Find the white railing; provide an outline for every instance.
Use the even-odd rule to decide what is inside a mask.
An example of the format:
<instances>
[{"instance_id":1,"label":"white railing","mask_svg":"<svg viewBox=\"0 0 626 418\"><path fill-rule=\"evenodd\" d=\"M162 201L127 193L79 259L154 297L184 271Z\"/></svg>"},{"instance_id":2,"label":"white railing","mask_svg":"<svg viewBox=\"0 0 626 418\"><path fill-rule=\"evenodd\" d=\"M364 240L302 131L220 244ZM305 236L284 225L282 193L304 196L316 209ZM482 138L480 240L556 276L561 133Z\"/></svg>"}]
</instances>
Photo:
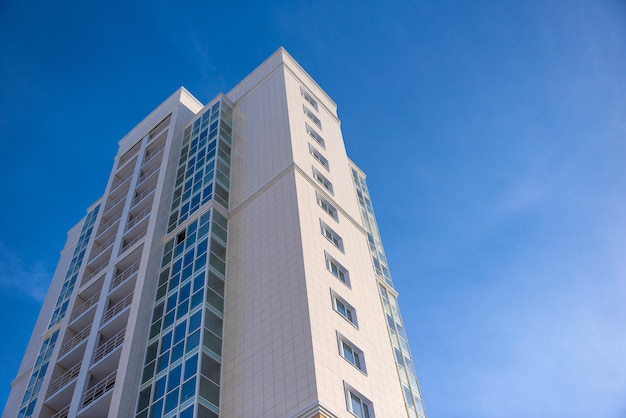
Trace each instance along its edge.
<instances>
[{"instance_id":1,"label":"white railing","mask_svg":"<svg viewBox=\"0 0 626 418\"><path fill-rule=\"evenodd\" d=\"M75 335L62 346L60 352L60 356L62 356L68 352L77 345L88 337L90 333L91 329L91 324L90 324Z\"/></svg>"},{"instance_id":2,"label":"white railing","mask_svg":"<svg viewBox=\"0 0 626 418\"><path fill-rule=\"evenodd\" d=\"M155 183L134 198L131 205L131 210L144 200L155 191L156 187L156 183Z\"/></svg>"},{"instance_id":3,"label":"white railing","mask_svg":"<svg viewBox=\"0 0 626 418\"><path fill-rule=\"evenodd\" d=\"M91 272L91 274L85 278L82 282L82 284L88 283L88 282L108 267L109 264L108 261L101 265Z\"/></svg>"},{"instance_id":4,"label":"white railing","mask_svg":"<svg viewBox=\"0 0 626 418\"><path fill-rule=\"evenodd\" d=\"M142 166L144 166L160 154L161 154L164 148L165 147L162 147L158 149L146 154L145 159Z\"/></svg>"},{"instance_id":5,"label":"white railing","mask_svg":"<svg viewBox=\"0 0 626 418\"><path fill-rule=\"evenodd\" d=\"M126 251L125 250L130 247L137 242L144 238L147 232L148 231L144 231L141 233L135 238L129 242L125 243L122 248L122 251Z\"/></svg>"},{"instance_id":6,"label":"white railing","mask_svg":"<svg viewBox=\"0 0 626 418\"><path fill-rule=\"evenodd\" d=\"M112 283L112 289L114 289L121 284L138 272L141 260L138 260L129 267L123 271L117 274Z\"/></svg>"},{"instance_id":7,"label":"white railing","mask_svg":"<svg viewBox=\"0 0 626 418\"><path fill-rule=\"evenodd\" d=\"M127 231L131 229L131 228L142 220L150 213L152 208L149 206L139 213L130 218L127 224Z\"/></svg>"},{"instance_id":8,"label":"white railing","mask_svg":"<svg viewBox=\"0 0 626 418\"><path fill-rule=\"evenodd\" d=\"M74 379L79 375L80 369L82 362L80 362L68 370L62 375L50 383L49 390L49 396L51 396L56 393L56 392Z\"/></svg>"},{"instance_id":9,"label":"white railing","mask_svg":"<svg viewBox=\"0 0 626 418\"><path fill-rule=\"evenodd\" d=\"M72 314L72 318L75 319L87 310L92 306L98 302L100 296L100 292L98 292L92 296L75 309Z\"/></svg>"},{"instance_id":10,"label":"white railing","mask_svg":"<svg viewBox=\"0 0 626 418\"><path fill-rule=\"evenodd\" d=\"M131 176L127 176L123 181L121 181L115 186L113 188L109 193L109 196L113 195L127 182L132 178Z\"/></svg>"},{"instance_id":11,"label":"white railing","mask_svg":"<svg viewBox=\"0 0 626 418\"><path fill-rule=\"evenodd\" d=\"M112 237L107 240L103 243L92 249L91 256L92 261L94 259L99 255L111 247L115 240L116 236L114 234Z\"/></svg>"},{"instance_id":12,"label":"white railing","mask_svg":"<svg viewBox=\"0 0 626 418\"><path fill-rule=\"evenodd\" d=\"M70 404L54 414L51 418L67 418L69 415Z\"/></svg>"},{"instance_id":13,"label":"white railing","mask_svg":"<svg viewBox=\"0 0 626 418\"><path fill-rule=\"evenodd\" d=\"M126 328L124 328L103 344L97 348L94 354L93 364L96 363L123 343L126 330Z\"/></svg>"},{"instance_id":14,"label":"white railing","mask_svg":"<svg viewBox=\"0 0 626 418\"><path fill-rule=\"evenodd\" d=\"M141 174L140 175L138 179L138 185L137 187L141 186L146 179L150 177L154 173L158 171L160 167L159 165L155 165L149 169Z\"/></svg>"},{"instance_id":15,"label":"white railing","mask_svg":"<svg viewBox=\"0 0 626 418\"><path fill-rule=\"evenodd\" d=\"M107 322L116 315L122 311L132 303L133 295L132 292L123 299L113 306L107 310L104 316L103 323Z\"/></svg>"},{"instance_id":16,"label":"white railing","mask_svg":"<svg viewBox=\"0 0 626 418\"><path fill-rule=\"evenodd\" d=\"M105 394L111 389L115 386L115 382L117 371L116 370L110 374L91 388L86 391L83 397L83 402L82 406L83 408L87 406Z\"/></svg>"}]
</instances>

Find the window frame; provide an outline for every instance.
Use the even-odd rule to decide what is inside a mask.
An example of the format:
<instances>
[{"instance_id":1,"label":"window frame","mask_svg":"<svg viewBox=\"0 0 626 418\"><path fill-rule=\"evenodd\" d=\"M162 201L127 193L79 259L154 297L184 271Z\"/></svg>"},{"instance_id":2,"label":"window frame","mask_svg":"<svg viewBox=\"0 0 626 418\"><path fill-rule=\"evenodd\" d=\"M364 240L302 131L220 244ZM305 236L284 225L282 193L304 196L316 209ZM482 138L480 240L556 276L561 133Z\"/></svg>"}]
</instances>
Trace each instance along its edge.
<instances>
[{"instance_id":1,"label":"window frame","mask_svg":"<svg viewBox=\"0 0 626 418\"><path fill-rule=\"evenodd\" d=\"M338 212L337 208L333 205L318 192L316 190L316 201L319 207L323 209L325 213L326 213L330 216L336 221L338 221Z\"/></svg>"},{"instance_id":2,"label":"window frame","mask_svg":"<svg viewBox=\"0 0 626 418\"><path fill-rule=\"evenodd\" d=\"M320 218L320 230L322 235L337 248L342 252L344 252L343 240L341 236L337 233L324 222Z\"/></svg>"},{"instance_id":3,"label":"window frame","mask_svg":"<svg viewBox=\"0 0 626 418\"><path fill-rule=\"evenodd\" d=\"M325 141L324 139L319 133L306 122L305 121L306 131L310 137L311 136L323 149L326 149L325 145Z\"/></svg>"},{"instance_id":4,"label":"window frame","mask_svg":"<svg viewBox=\"0 0 626 418\"><path fill-rule=\"evenodd\" d=\"M323 186L325 190L334 195L333 188L333 184L318 170L314 167L312 167L313 177L319 184Z\"/></svg>"},{"instance_id":5,"label":"window frame","mask_svg":"<svg viewBox=\"0 0 626 418\"><path fill-rule=\"evenodd\" d=\"M322 126L321 121L307 106L303 104L303 109L304 113L318 128L322 129Z\"/></svg>"},{"instance_id":6,"label":"window frame","mask_svg":"<svg viewBox=\"0 0 626 418\"><path fill-rule=\"evenodd\" d=\"M352 305L345 301L345 299L338 295L335 291L331 289L331 305L334 311L352 325L358 329L358 320L356 310ZM345 309L346 314L344 315L338 307L338 304L341 304Z\"/></svg>"},{"instance_id":7,"label":"window frame","mask_svg":"<svg viewBox=\"0 0 626 418\"><path fill-rule=\"evenodd\" d=\"M325 261L326 269L338 280L349 288L351 288L351 284L349 272L345 267L329 254L325 251ZM331 264L335 266L338 272L336 275L331 266Z\"/></svg>"},{"instance_id":8,"label":"window frame","mask_svg":"<svg viewBox=\"0 0 626 418\"><path fill-rule=\"evenodd\" d=\"M365 364L364 355L363 351L354 344L348 340L340 334L338 334L338 339L339 355L343 358L349 363L360 371L367 375L366 370Z\"/></svg>"},{"instance_id":9,"label":"window frame","mask_svg":"<svg viewBox=\"0 0 626 418\"><path fill-rule=\"evenodd\" d=\"M344 390L345 394L346 406L347 410L353 415L360 418L375 418L375 414L373 404L370 400L344 381ZM352 401L355 399L358 401L361 406L361 410L365 412L364 414L357 414L354 409Z\"/></svg>"},{"instance_id":10,"label":"window frame","mask_svg":"<svg viewBox=\"0 0 626 418\"><path fill-rule=\"evenodd\" d=\"M317 111L319 110L318 106L318 102L313 97L313 95L308 92L301 85L300 89L301 95L307 103L308 103Z\"/></svg>"},{"instance_id":11,"label":"window frame","mask_svg":"<svg viewBox=\"0 0 626 418\"><path fill-rule=\"evenodd\" d=\"M329 163L328 159L321 154L310 142L309 145L309 152L312 157L321 165L328 171L330 171Z\"/></svg>"}]
</instances>

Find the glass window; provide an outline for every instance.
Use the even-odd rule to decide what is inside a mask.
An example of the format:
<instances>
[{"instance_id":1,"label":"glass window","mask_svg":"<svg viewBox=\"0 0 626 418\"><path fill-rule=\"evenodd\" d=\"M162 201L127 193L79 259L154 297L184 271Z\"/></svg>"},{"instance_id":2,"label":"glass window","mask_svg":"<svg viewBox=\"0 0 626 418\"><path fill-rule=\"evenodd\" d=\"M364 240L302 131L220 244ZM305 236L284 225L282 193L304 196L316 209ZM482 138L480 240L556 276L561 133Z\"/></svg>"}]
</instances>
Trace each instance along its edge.
<instances>
[{"instance_id":1,"label":"glass window","mask_svg":"<svg viewBox=\"0 0 626 418\"><path fill-rule=\"evenodd\" d=\"M339 351L340 355L350 363L361 371L365 372L365 363L363 357L363 352L352 343L347 340L342 336L338 334Z\"/></svg>"},{"instance_id":2,"label":"glass window","mask_svg":"<svg viewBox=\"0 0 626 418\"><path fill-rule=\"evenodd\" d=\"M306 130L309 135L320 145L325 149L325 141L307 122L306 125Z\"/></svg>"},{"instance_id":3,"label":"glass window","mask_svg":"<svg viewBox=\"0 0 626 418\"><path fill-rule=\"evenodd\" d=\"M316 161L317 161L327 170L329 170L329 164L327 159L317 150L310 144L309 145L309 149L310 153Z\"/></svg>"},{"instance_id":4,"label":"glass window","mask_svg":"<svg viewBox=\"0 0 626 418\"><path fill-rule=\"evenodd\" d=\"M329 191L332 195L333 191L332 183L317 170L313 167L313 177L328 191Z\"/></svg>"},{"instance_id":5,"label":"glass window","mask_svg":"<svg viewBox=\"0 0 626 418\"><path fill-rule=\"evenodd\" d=\"M326 253L326 266L328 271L329 271L336 277L345 284L348 285L350 284L348 271L340 264Z\"/></svg>"},{"instance_id":6,"label":"glass window","mask_svg":"<svg viewBox=\"0 0 626 418\"><path fill-rule=\"evenodd\" d=\"M337 213L337 209L325 199L318 194L317 195L317 202L320 207L333 218L336 220L338 219Z\"/></svg>"},{"instance_id":7,"label":"glass window","mask_svg":"<svg viewBox=\"0 0 626 418\"><path fill-rule=\"evenodd\" d=\"M360 418L369 418L374 416L370 413L371 407L368 401L366 401L357 394L349 390L349 410L355 415Z\"/></svg>"},{"instance_id":8,"label":"glass window","mask_svg":"<svg viewBox=\"0 0 626 418\"><path fill-rule=\"evenodd\" d=\"M355 309L344 300L338 296L332 291L332 297L333 309L343 317L351 323L357 327L356 314Z\"/></svg>"},{"instance_id":9,"label":"glass window","mask_svg":"<svg viewBox=\"0 0 626 418\"><path fill-rule=\"evenodd\" d=\"M311 110L309 109L304 105L303 104L303 109L305 114L314 124L320 128L322 127L320 119L314 114L313 114Z\"/></svg>"},{"instance_id":10,"label":"glass window","mask_svg":"<svg viewBox=\"0 0 626 418\"><path fill-rule=\"evenodd\" d=\"M343 251L343 244L342 239L340 236L324 223L321 221L321 231L322 235L326 237L329 241L333 243L334 246Z\"/></svg>"},{"instance_id":11,"label":"glass window","mask_svg":"<svg viewBox=\"0 0 626 418\"><path fill-rule=\"evenodd\" d=\"M315 99L313 99L312 95L307 92L301 87L301 94L305 101L309 104L317 111L318 109L318 105Z\"/></svg>"}]
</instances>

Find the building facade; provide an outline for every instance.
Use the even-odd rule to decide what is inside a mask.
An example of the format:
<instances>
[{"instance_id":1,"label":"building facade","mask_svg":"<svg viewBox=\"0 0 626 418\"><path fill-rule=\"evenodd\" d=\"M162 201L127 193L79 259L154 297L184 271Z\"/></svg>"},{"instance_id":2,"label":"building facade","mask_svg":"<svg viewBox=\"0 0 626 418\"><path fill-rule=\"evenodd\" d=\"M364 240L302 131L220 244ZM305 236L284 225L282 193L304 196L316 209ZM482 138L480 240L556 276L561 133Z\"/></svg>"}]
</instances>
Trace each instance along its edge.
<instances>
[{"instance_id":1,"label":"building facade","mask_svg":"<svg viewBox=\"0 0 626 418\"><path fill-rule=\"evenodd\" d=\"M185 417L405 417L426 417L413 363L363 172L347 157L334 102L282 47L227 94L220 94L205 106L181 87L120 141L119 150L104 195L88 209L86 216L70 233L2 417Z\"/></svg>"}]
</instances>

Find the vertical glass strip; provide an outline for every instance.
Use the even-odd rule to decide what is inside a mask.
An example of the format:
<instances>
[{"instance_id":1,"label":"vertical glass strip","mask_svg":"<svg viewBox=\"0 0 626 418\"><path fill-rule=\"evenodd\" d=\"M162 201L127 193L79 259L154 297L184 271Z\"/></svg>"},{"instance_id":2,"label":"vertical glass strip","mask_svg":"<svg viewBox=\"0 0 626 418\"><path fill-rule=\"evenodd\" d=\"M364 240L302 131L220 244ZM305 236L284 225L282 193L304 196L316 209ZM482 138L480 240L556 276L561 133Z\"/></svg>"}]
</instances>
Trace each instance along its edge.
<instances>
[{"instance_id":1,"label":"vertical glass strip","mask_svg":"<svg viewBox=\"0 0 626 418\"><path fill-rule=\"evenodd\" d=\"M169 221L168 233L191 217L199 208L213 198L226 208L228 208L229 193L232 133L232 109L225 101L220 100L206 110L185 128L183 136Z\"/></svg>"},{"instance_id":2,"label":"vertical glass strip","mask_svg":"<svg viewBox=\"0 0 626 418\"><path fill-rule=\"evenodd\" d=\"M92 233L94 224L99 210L100 205L97 205L92 211L88 213L84 224L82 228L80 236L67 272L50 321L48 328L49 329L59 322L64 318L74 287L80 269L85 255L86 248Z\"/></svg>"},{"instance_id":3,"label":"vertical glass strip","mask_svg":"<svg viewBox=\"0 0 626 418\"><path fill-rule=\"evenodd\" d=\"M26 418L32 416L36 403L39 391L40 391L49 363L59 332L59 330L57 330L49 337L43 341L33 370L18 414L18 418Z\"/></svg>"},{"instance_id":4,"label":"vertical glass strip","mask_svg":"<svg viewBox=\"0 0 626 418\"><path fill-rule=\"evenodd\" d=\"M153 312L140 389L136 417L161 417L177 413L184 414L199 402L215 413L219 413L219 402L221 367L226 244L227 232L227 219L216 211L207 211L166 242Z\"/></svg>"},{"instance_id":5,"label":"vertical glass strip","mask_svg":"<svg viewBox=\"0 0 626 418\"><path fill-rule=\"evenodd\" d=\"M384 251L365 178L356 169L352 168L353 181L361 212L363 224L368 236L368 242L374 270L381 281L379 286L381 298L386 317L386 321L395 356L399 377L403 390L406 406L410 418L425 418L426 415L408 342L404 329L397 298L387 291L386 285L393 290L393 284Z\"/></svg>"}]
</instances>

